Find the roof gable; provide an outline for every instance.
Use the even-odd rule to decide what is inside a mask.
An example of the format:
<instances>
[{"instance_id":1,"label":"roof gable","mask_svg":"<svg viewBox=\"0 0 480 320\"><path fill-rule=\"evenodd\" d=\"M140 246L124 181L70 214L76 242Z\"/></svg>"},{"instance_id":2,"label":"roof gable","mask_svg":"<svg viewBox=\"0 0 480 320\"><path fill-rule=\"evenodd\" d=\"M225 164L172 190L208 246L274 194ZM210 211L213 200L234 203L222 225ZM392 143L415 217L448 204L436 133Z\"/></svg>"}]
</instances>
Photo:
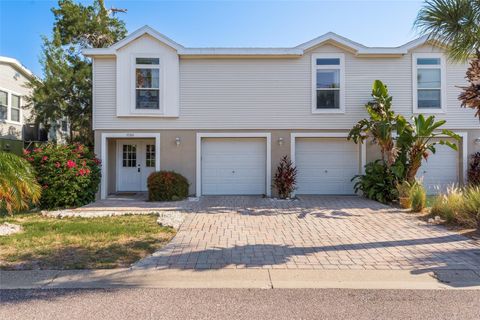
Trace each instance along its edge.
<instances>
[{"instance_id":1,"label":"roof gable","mask_svg":"<svg viewBox=\"0 0 480 320\"><path fill-rule=\"evenodd\" d=\"M178 51L184 50L184 47L169 38L147 25L137 30L118 42L107 48L110 49L117 50L123 47L146 34L147 34L159 41L165 44Z\"/></svg>"}]
</instances>

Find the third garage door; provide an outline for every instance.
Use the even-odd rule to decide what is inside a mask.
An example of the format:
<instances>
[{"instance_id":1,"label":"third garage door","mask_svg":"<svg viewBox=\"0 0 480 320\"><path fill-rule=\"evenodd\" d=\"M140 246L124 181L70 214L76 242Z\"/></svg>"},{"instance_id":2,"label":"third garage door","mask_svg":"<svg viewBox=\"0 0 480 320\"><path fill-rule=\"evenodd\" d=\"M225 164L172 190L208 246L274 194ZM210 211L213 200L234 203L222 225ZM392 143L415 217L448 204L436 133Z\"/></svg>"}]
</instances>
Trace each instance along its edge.
<instances>
[{"instance_id":1,"label":"third garage door","mask_svg":"<svg viewBox=\"0 0 480 320\"><path fill-rule=\"evenodd\" d=\"M296 194L337 194L341 195L354 194L353 185L351 181L352 177L359 173L359 146L342 138L297 138L295 145L295 162L298 172Z\"/></svg>"}]
</instances>

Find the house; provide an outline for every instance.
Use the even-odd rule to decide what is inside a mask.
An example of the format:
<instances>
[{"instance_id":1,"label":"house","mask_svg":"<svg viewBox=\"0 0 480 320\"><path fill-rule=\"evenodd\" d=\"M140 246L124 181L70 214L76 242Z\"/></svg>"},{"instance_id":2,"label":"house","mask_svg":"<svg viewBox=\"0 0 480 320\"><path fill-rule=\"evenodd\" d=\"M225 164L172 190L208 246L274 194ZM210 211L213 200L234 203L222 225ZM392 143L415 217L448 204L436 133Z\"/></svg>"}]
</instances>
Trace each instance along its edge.
<instances>
[{"instance_id":1,"label":"house","mask_svg":"<svg viewBox=\"0 0 480 320\"><path fill-rule=\"evenodd\" d=\"M292 48L186 48L146 25L110 47L84 50L84 54L93 59L93 128L95 132L95 150L102 160L101 198L117 192L145 191L148 174L157 170L173 170L182 174L191 182L190 193L195 195L272 194L271 179L282 156L290 155L298 170L297 194L353 194L351 178L362 171L365 164L378 158L379 152L374 144L355 145L344 138L356 122L367 116L363 105L370 100L372 82L378 78L388 85L394 100L395 111L407 117L420 113L448 120L445 126L462 136L458 152L440 146L436 155L423 165L419 174L430 192L453 183L465 183L468 155L480 150L480 127L472 109L461 109L457 97L463 84L467 64L453 64L448 61L440 44L429 41L424 37L394 48L367 47L331 32Z\"/></svg>"},{"instance_id":2,"label":"house","mask_svg":"<svg viewBox=\"0 0 480 320\"><path fill-rule=\"evenodd\" d=\"M23 107L26 103L24 97L29 95L31 91L25 86L31 79L35 77L31 71L26 68L15 59L6 57L0 56L0 146L0 150L14 150L17 152L23 148L23 143L21 142L24 138L24 127L27 123L30 116L30 110Z\"/></svg>"},{"instance_id":3,"label":"house","mask_svg":"<svg viewBox=\"0 0 480 320\"><path fill-rule=\"evenodd\" d=\"M52 121L48 132L45 130L43 125L35 125L33 119L31 119L31 107L28 107L26 97L31 95L31 89L27 87L28 82L36 77L33 73L21 64L18 60L8 57L0 56L0 150L20 152L24 146L22 141L55 141L64 142L68 134L68 121Z\"/></svg>"}]
</instances>

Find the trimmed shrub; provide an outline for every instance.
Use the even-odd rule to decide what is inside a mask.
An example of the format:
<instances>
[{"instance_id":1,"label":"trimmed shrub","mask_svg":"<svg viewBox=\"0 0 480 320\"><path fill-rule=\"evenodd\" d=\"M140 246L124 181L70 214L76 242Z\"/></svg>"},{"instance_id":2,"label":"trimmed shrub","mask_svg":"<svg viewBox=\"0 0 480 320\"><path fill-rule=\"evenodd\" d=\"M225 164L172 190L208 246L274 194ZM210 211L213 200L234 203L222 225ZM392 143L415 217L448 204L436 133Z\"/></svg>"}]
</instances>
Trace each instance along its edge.
<instances>
[{"instance_id":1,"label":"trimmed shrub","mask_svg":"<svg viewBox=\"0 0 480 320\"><path fill-rule=\"evenodd\" d=\"M411 199L411 208L413 212L422 212L425 207L426 203L426 193L424 188L422 184L417 182L412 186L410 195Z\"/></svg>"},{"instance_id":2,"label":"trimmed shrub","mask_svg":"<svg viewBox=\"0 0 480 320\"><path fill-rule=\"evenodd\" d=\"M42 147L33 149L32 151L24 150L24 156L33 166L36 172L36 179L42 188L42 192L40 200L40 208L47 209L76 207L85 205L95 200L95 196L98 190L100 179L100 161L96 159L94 153L85 146L81 144L59 145L49 143Z\"/></svg>"},{"instance_id":3,"label":"trimmed shrub","mask_svg":"<svg viewBox=\"0 0 480 320\"><path fill-rule=\"evenodd\" d=\"M188 197L188 193L189 183L187 179L183 176L173 171L161 171L152 173L148 178L147 182L148 190L148 195L149 201L176 201L181 200Z\"/></svg>"},{"instance_id":4,"label":"trimmed shrub","mask_svg":"<svg viewBox=\"0 0 480 320\"><path fill-rule=\"evenodd\" d=\"M284 156L278 166L274 178L274 186L278 193L278 195L281 199L285 199L290 197L295 188L296 182L297 169L293 165L292 161L287 158L289 157Z\"/></svg>"},{"instance_id":5,"label":"trimmed shrub","mask_svg":"<svg viewBox=\"0 0 480 320\"><path fill-rule=\"evenodd\" d=\"M480 186L480 152L471 155L471 157L468 169L468 184L476 186Z\"/></svg>"}]
</instances>

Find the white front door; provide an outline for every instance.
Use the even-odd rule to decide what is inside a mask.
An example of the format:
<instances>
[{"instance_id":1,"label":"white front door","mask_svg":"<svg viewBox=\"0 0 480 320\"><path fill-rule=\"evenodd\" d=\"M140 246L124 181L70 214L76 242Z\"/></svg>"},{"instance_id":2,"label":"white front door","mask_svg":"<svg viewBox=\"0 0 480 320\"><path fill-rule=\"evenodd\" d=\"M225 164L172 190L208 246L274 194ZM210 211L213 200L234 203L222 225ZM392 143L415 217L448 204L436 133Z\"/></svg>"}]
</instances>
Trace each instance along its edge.
<instances>
[{"instance_id":1,"label":"white front door","mask_svg":"<svg viewBox=\"0 0 480 320\"><path fill-rule=\"evenodd\" d=\"M203 195L249 195L266 194L266 168L267 150L265 138L205 138L202 140L201 153L201 189Z\"/></svg>"},{"instance_id":2,"label":"white front door","mask_svg":"<svg viewBox=\"0 0 480 320\"><path fill-rule=\"evenodd\" d=\"M354 194L352 178L359 173L359 146L342 138L297 138L295 145L295 165L297 169L297 185L296 194L316 194L335 195Z\"/></svg>"},{"instance_id":3,"label":"white front door","mask_svg":"<svg viewBox=\"0 0 480 320\"><path fill-rule=\"evenodd\" d=\"M150 174L155 171L155 145L154 141L128 140L118 140L117 145L117 191L147 191L147 179Z\"/></svg>"}]
</instances>

